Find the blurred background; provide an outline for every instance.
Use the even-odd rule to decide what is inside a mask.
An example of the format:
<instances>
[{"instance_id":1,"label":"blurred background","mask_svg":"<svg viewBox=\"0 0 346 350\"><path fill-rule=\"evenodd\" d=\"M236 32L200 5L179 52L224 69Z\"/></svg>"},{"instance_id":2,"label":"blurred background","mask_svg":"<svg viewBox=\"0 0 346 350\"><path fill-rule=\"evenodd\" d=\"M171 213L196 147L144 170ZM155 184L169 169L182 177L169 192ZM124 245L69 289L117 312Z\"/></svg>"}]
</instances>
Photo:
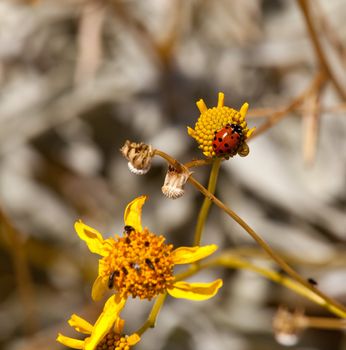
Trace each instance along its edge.
<instances>
[{"instance_id":1,"label":"blurred background","mask_svg":"<svg viewBox=\"0 0 346 350\"><path fill-rule=\"evenodd\" d=\"M123 209L137 195L148 194L150 198L143 210L143 223L155 232L164 234L174 245L191 245L197 216L203 197L193 188L187 185L185 196L175 201L165 198L161 192L167 165L160 159L154 159L151 171L143 177L130 173L119 149L127 139L149 143L184 162L203 157L193 140L187 135L186 126L193 126L199 115L195 102L202 97L209 107L216 105L218 91L224 91L227 105L237 109L246 101L250 103L249 126L273 125L250 141L250 155L245 158L236 157L223 163L216 194L278 251L303 275L314 279L322 290L341 302L346 303L346 214L346 73L346 5L344 0L316 1L264 0L145 0L52 0L30 1L0 0L0 213L1 225L0 248L0 348L8 350L63 349L55 340L57 332L76 337L65 321L75 312L94 323L103 305L90 300L91 287L97 272L97 256L91 254L74 232L73 225L79 217L108 237L123 230ZM156 328L145 333L137 349L228 349L237 350L284 349L274 339L271 322L278 305L303 308L308 315L331 316L326 311L288 290L249 271L217 269L199 274L194 280L208 281L221 276L225 284L217 297L202 303L168 299L160 315ZM223 248L230 248L254 262L277 269L240 227L217 208L212 208L202 243L216 243ZM309 329L303 332L293 349L346 350L346 335L341 331ZM126 330L133 331L146 319L151 303L130 301L125 313ZM322 53L317 55L307 18L313 22ZM194 169L197 178L206 185L209 168ZM321 65L327 73L322 81L317 79ZM303 14L302 5L310 3L308 16Z\"/></svg>"}]
</instances>

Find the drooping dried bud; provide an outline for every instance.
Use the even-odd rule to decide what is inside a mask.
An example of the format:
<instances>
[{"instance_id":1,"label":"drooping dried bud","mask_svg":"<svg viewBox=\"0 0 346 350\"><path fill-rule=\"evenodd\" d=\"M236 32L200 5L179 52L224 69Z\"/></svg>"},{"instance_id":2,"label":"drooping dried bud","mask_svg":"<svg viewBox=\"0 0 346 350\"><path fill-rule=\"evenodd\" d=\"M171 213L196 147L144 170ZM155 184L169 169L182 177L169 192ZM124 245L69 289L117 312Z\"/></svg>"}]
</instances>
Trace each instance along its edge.
<instances>
[{"instance_id":1,"label":"drooping dried bud","mask_svg":"<svg viewBox=\"0 0 346 350\"><path fill-rule=\"evenodd\" d=\"M147 173L150 169L151 165L152 153L152 146L143 143L139 143L131 142L128 139L120 150L124 157L129 161L128 166L130 171L138 175L143 175Z\"/></svg>"},{"instance_id":2,"label":"drooping dried bud","mask_svg":"<svg viewBox=\"0 0 346 350\"><path fill-rule=\"evenodd\" d=\"M273 319L273 323L272 323L276 341L282 345L289 346L293 346L298 342L300 333L306 326L305 317L302 311L297 310L292 313L287 309L281 306L276 313Z\"/></svg>"},{"instance_id":3,"label":"drooping dried bud","mask_svg":"<svg viewBox=\"0 0 346 350\"><path fill-rule=\"evenodd\" d=\"M171 165L169 165L168 169L162 189L163 194L169 198L174 199L176 199L184 195L184 186L188 179L191 174L191 172L190 172L184 168L178 171L176 168Z\"/></svg>"}]
</instances>

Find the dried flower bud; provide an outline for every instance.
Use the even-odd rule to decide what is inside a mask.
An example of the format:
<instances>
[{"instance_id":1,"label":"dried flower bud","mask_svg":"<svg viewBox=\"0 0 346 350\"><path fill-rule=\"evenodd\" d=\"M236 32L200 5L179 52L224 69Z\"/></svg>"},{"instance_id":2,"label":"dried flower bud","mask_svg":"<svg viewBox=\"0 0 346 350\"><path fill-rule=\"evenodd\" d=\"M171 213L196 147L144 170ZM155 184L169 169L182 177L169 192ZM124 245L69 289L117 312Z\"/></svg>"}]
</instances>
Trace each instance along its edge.
<instances>
[{"instance_id":1,"label":"dried flower bud","mask_svg":"<svg viewBox=\"0 0 346 350\"><path fill-rule=\"evenodd\" d=\"M184 195L184 186L188 179L191 174L190 172L184 169L183 168L180 172L175 168L173 166L169 165L168 169L162 189L163 194L169 198L174 199L176 199Z\"/></svg>"},{"instance_id":2,"label":"dried flower bud","mask_svg":"<svg viewBox=\"0 0 346 350\"><path fill-rule=\"evenodd\" d=\"M283 345L287 346L291 346L295 345L298 341L301 330L305 328L306 324L304 315L302 311L297 310L293 313L281 306L276 313L273 319L273 328L277 342Z\"/></svg>"},{"instance_id":3,"label":"dried flower bud","mask_svg":"<svg viewBox=\"0 0 346 350\"><path fill-rule=\"evenodd\" d=\"M130 171L138 175L143 175L147 173L150 169L151 165L152 153L152 146L143 143L139 143L131 142L128 139L120 150L124 157L129 160L128 165Z\"/></svg>"}]
</instances>

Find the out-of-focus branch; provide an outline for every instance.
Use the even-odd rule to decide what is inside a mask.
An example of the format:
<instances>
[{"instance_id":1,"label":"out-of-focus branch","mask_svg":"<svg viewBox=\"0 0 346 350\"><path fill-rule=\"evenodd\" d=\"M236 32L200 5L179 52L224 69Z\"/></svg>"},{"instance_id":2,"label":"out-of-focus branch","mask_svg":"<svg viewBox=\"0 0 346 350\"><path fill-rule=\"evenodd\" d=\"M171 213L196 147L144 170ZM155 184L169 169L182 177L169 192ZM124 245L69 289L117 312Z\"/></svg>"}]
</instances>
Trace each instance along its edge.
<instances>
[{"instance_id":1,"label":"out-of-focus branch","mask_svg":"<svg viewBox=\"0 0 346 350\"><path fill-rule=\"evenodd\" d=\"M14 270L17 284L20 301L22 305L23 314L23 329L28 334L32 334L37 331L38 327L37 310L34 299L34 287L32 281L22 240L23 238L21 234L16 229L2 209L0 209L0 232L7 243L8 248L13 261Z\"/></svg>"},{"instance_id":2,"label":"out-of-focus branch","mask_svg":"<svg viewBox=\"0 0 346 350\"><path fill-rule=\"evenodd\" d=\"M257 107L253 108L247 112L247 118L265 118L284 109L286 107L269 108L271 107L260 107L256 108ZM318 105L318 112L321 113L342 114L343 116L346 110L346 103L342 103L334 106L329 106L327 107ZM301 112L303 108L299 106L295 109L299 112Z\"/></svg>"},{"instance_id":3,"label":"out-of-focus branch","mask_svg":"<svg viewBox=\"0 0 346 350\"><path fill-rule=\"evenodd\" d=\"M313 92L318 90L325 81L326 77L323 72L318 72L315 76L311 83L306 90L304 90L301 94L296 97L285 107L283 109L276 112L269 117L267 121L257 128L251 138L256 137L266 131L281 120L283 118L290 112L294 110L298 107L305 101L306 97L310 95Z\"/></svg>"},{"instance_id":4,"label":"out-of-focus branch","mask_svg":"<svg viewBox=\"0 0 346 350\"><path fill-rule=\"evenodd\" d=\"M78 37L77 35L78 43L78 50L77 63L75 75L75 82L80 83L92 78L95 74L101 62L103 54L102 39L102 29L105 16L105 5L103 1L95 0L87 1L83 6L79 24Z\"/></svg>"},{"instance_id":5,"label":"out-of-focus branch","mask_svg":"<svg viewBox=\"0 0 346 350\"><path fill-rule=\"evenodd\" d=\"M305 20L310 38L314 48L316 55L317 56L321 67L329 78L331 82L334 86L340 97L344 100L346 100L346 91L336 78L330 66L325 53L321 45L314 23L310 10L309 0L297 0Z\"/></svg>"},{"instance_id":6,"label":"out-of-focus branch","mask_svg":"<svg viewBox=\"0 0 346 350\"><path fill-rule=\"evenodd\" d=\"M326 37L334 48L337 53L340 57L341 62L346 69L346 47L345 43L341 40L338 34L333 27L331 23L327 17L319 1L314 1L314 5L317 11L317 16L321 26L321 28Z\"/></svg>"},{"instance_id":7,"label":"out-of-focus branch","mask_svg":"<svg viewBox=\"0 0 346 350\"><path fill-rule=\"evenodd\" d=\"M304 132L303 143L303 154L306 165L311 166L313 163L315 158L318 136L320 117L319 109L320 103L320 98L321 90L313 94L306 100L306 108L303 114L303 128Z\"/></svg>"}]
</instances>

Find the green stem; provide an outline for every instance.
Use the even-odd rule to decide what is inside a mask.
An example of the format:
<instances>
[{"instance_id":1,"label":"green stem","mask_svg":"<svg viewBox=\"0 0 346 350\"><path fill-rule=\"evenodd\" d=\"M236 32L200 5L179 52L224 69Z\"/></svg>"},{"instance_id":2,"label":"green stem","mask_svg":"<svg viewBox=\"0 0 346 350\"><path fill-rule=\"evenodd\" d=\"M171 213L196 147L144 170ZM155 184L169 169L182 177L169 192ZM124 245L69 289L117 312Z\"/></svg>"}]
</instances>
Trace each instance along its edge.
<instances>
[{"instance_id":1,"label":"green stem","mask_svg":"<svg viewBox=\"0 0 346 350\"><path fill-rule=\"evenodd\" d=\"M188 181L192 184L202 193L212 201L228 215L240 225L266 252L270 256L290 277L298 282L318 295L323 299L324 299L326 304L329 304L343 312L346 317L346 307L331 298L312 285L297 272L292 268L272 249L270 245L265 242L249 225L233 211L229 208L221 201L200 184L200 183L191 176Z\"/></svg>"},{"instance_id":2,"label":"green stem","mask_svg":"<svg viewBox=\"0 0 346 350\"><path fill-rule=\"evenodd\" d=\"M207 197L205 197L199 213L195 231L194 238L194 246L199 246L201 242L201 238L203 229L207 218L212 201ZM208 186L208 191L213 194L215 193L216 186L220 167L222 159L218 158L213 161Z\"/></svg>"},{"instance_id":3,"label":"green stem","mask_svg":"<svg viewBox=\"0 0 346 350\"><path fill-rule=\"evenodd\" d=\"M167 293L163 293L158 296L153 306L148 318L144 324L134 333L136 333L141 336L148 328L154 328L155 326L156 320L161 309L163 305L167 295Z\"/></svg>"},{"instance_id":4,"label":"green stem","mask_svg":"<svg viewBox=\"0 0 346 350\"><path fill-rule=\"evenodd\" d=\"M176 281L184 280L194 275L200 271L209 268L220 266L236 269L247 269L259 274L272 281L282 285L300 295L325 308L337 316L344 318L346 317L346 313L333 305L327 302L315 292L309 289L292 279L276 271L255 265L234 255L225 253L220 256L203 263L203 262L199 265L192 265L191 267L175 276Z\"/></svg>"}]
</instances>

